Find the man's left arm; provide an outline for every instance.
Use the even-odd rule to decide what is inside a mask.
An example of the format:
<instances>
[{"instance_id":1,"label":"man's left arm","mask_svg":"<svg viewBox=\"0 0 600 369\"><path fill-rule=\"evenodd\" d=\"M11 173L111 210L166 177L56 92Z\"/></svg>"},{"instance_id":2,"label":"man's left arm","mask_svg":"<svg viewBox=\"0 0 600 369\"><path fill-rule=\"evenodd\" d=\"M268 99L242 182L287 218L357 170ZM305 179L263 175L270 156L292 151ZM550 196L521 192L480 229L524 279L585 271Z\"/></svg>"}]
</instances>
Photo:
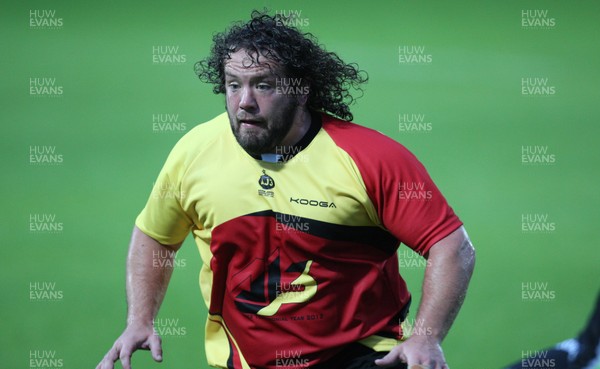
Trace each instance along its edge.
<instances>
[{"instance_id":1,"label":"man's left arm","mask_svg":"<svg viewBox=\"0 0 600 369\"><path fill-rule=\"evenodd\" d=\"M464 300L469 282L474 268L475 258L475 251L465 230L462 226L429 248L427 266L425 272L421 302L416 317L416 323L419 329L415 329L413 335L396 347L387 356L374 362L378 365L384 367L400 362L404 362L410 367L419 364L431 369L448 369L441 346L442 341L448 332Z\"/></svg>"}]
</instances>

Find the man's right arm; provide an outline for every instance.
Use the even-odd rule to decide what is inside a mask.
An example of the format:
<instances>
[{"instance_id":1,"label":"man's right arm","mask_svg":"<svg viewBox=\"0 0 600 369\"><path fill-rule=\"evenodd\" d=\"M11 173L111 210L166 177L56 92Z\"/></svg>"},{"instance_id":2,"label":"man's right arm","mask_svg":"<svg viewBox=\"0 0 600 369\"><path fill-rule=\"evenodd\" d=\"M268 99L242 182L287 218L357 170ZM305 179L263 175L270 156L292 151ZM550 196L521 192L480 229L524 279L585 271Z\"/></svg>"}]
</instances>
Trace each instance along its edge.
<instances>
[{"instance_id":1,"label":"man's right arm","mask_svg":"<svg viewBox=\"0 0 600 369\"><path fill-rule=\"evenodd\" d=\"M138 228L134 226L127 259L126 287L128 308L127 327L98 365L96 369L113 369L115 361L120 360L124 369L131 369L130 359L133 352L139 349L150 350L155 361L162 362L162 351L160 337L154 333L153 321L157 314L165 294L173 269L173 262L176 251L181 247L181 243L174 245L163 245L144 233Z\"/></svg>"}]
</instances>

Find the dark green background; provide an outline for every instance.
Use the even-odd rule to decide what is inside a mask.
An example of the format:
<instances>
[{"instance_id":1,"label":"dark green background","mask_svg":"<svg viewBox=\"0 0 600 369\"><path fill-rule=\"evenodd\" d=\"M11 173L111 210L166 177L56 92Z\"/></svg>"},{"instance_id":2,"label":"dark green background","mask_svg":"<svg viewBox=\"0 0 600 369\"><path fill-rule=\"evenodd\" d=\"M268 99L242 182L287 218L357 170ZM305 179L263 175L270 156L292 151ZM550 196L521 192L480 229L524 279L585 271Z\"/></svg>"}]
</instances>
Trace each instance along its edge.
<instances>
[{"instance_id":1,"label":"dark green background","mask_svg":"<svg viewBox=\"0 0 600 369\"><path fill-rule=\"evenodd\" d=\"M598 1L397 1L377 2L287 1L88 1L42 0L3 4L0 13L2 56L2 220L0 333L1 368L28 368L30 350L54 350L66 368L93 368L125 326L124 262L134 218L142 208L161 165L182 131L152 132L152 114L178 114L188 129L223 112L224 101L194 77L193 63L208 54L212 33L223 30L232 20L247 19L251 9L296 10L309 23L303 30L314 33L324 45L347 61L357 62L371 76L364 95L353 108L356 122L376 128L407 146L421 159L466 226L478 251L478 262L467 301L443 346L452 369L498 368L520 358L523 351L539 349L575 335L588 316L598 289L600 253L598 249L599 164L600 8ZM159 317L177 318L187 334L164 337L164 364L153 364L147 352L135 355L134 368L206 368L202 334L206 312L198 287L199 255L191 239L187 240L178 257L186 266L177 268ZM522 233L520 216L532 213L547 214L557 229L548 233ZM521 12L528 9L546 10L557 24L549 29L522 29ZM557 161L549 166L521 164L521 146L545 146ZM65 228L59 233L29 232L29 216L38 213L54 214ZM557 92L551 96L522 96L521 77L546 77ZM32 29L29 24L29 10L55 10L64 25L57 29ZM52 146L65 159L61 165L32 165L29 161L29 147ZM176 65L152 64L152 46L175 45L188 61ZM53 77L65 92L60 96L30 96L29 80L36 77ZM402 45L424 46L433 62L408 66L399 63L398 48ZM64 297L56 301L30 301L30 282L54 282ZM422 113L432 125L431 131L399 132L398 117L400 113ZM522 282L546 282L555 299L524 301L521 296ZM403 270L417 302L423 267Z\"/></svg>"}]
</instances>

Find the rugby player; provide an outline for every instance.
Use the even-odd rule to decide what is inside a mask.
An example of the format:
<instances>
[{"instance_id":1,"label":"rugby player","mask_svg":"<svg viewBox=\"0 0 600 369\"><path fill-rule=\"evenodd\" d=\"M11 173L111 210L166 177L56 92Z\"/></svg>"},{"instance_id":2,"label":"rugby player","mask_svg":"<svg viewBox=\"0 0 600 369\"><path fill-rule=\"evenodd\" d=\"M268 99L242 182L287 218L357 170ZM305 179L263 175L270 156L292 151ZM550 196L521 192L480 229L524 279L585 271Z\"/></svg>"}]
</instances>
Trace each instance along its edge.
<instances>
[{"instance_id":1,"label":"rugby player","mask_svg":"<svg viewBox=\"0 0 600 369\"><path fill-rule=\"evenodd\" d=\"M213 84L214 92L225 96L226 112L192 129L176 144L163 166L148 202L136 220L127 261L128 326L96 368L111 369L118 359L128 369L132 353L138 349L150 350L155 361L162 361L161 341L152 327L165 293L173 268L155 268L152 261L157 252L168 250L165 257L171 259L191 231L201 254L200 290L208 308L205 347L209 366L224 368L407 368L448 369L441 345L463 302L474 266L474 250L463 225L419 161L404 146L376 131L354 123L349 106L353 99L351 92L367 80L365 73L319 45L315 38L287 25L283 17L254 11L249 21L237 23L213 38L212 54L194 67L201 80ZM407 246L428 259L416 320L422 328L405 338L400 325L407 315L412 297L400 273L396 249Z\"/></svg>"}]
</instances>

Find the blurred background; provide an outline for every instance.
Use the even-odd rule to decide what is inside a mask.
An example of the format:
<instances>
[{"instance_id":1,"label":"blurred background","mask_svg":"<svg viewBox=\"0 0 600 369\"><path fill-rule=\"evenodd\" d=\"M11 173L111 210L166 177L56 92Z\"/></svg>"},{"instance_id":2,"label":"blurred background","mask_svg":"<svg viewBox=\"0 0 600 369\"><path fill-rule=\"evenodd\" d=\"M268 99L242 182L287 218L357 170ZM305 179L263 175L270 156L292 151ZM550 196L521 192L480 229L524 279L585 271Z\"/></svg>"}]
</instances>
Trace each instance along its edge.
<instances>
[{"instance_id":1,"label":"blurred background","mask_svg":"<svg viewBox=\"0 0 600 369\"><path fill-rule=\"evenodd\" d=\"M2 53L2 110L2 220L0 332L1 368L94 368L125 326L125 256L134 219L144 205L159 170L175 142L190 129L224 111L224 100L194 76L193 64L208 55L212 36L237 20L248 20L251 10L267 7L274 13L295 14L300 30L315 34L325 47L368 72L370 79L353 110L356 122L377 129L405 145L419 157L467 227L478 253L476 269L465 305L443 346L451 368L494 369L518 360L523 356L577 334L589 315L600 283L599 219L600 115L600 2L589 0L572 3L554 0L437 2L427 1L352 2L307 0L229 1L35 1L3 3L0 18ZM155 364L146 351L135 354L133 368L206 368L203 334L206 311L198 286L200 259L194 242L189 237L178 255L175 272L156 324L163 336L164 363ZM399 252L401 270L415 298L409 321L414 319L425 262L403 246Z\"/></svg>"}]
</instances>

